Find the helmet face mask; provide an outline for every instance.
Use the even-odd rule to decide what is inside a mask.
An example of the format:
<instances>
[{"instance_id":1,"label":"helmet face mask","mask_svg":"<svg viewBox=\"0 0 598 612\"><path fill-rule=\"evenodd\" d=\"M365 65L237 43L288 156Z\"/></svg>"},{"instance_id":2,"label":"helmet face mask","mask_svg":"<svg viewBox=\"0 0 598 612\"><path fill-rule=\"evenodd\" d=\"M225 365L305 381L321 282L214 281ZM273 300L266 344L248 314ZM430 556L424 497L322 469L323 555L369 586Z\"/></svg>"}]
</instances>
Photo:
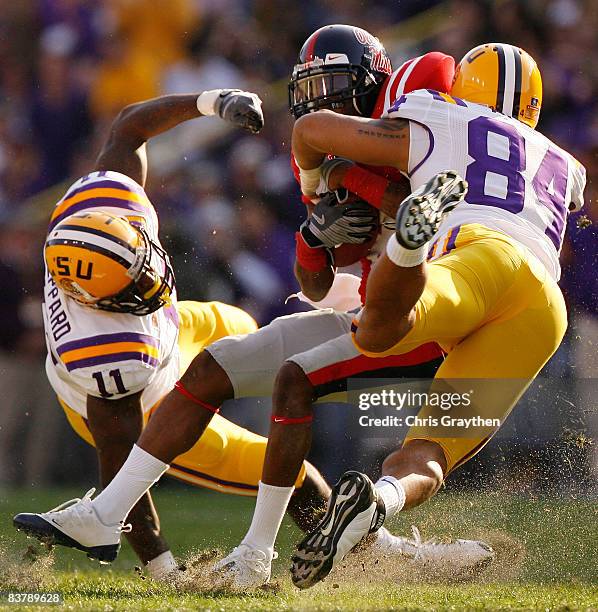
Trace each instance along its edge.
<instances>
[{"instance_id":1,"label":"helmet face mask","mask_svg":"<svg viewBox=\"0 0 598 612\"><path fill-rule=\"evenodd\" d=\"M134 228L142 235L145 245L142 249L142 259L132 272L133 280L125 289L115 295L100 299L93 305L99 309L111 312L133 314L139 316L144 316L152 313L170 303L170 297L174 290L174 273L170 264L168 256L164 250L152 240L142 228Z\"/></svg>"},{"instance_id":2,"label":"helmet face mask","mask_svg":"<svg viewBox=\"0 0 598 612\"><path fill-rule=\"evenodd\" d=\"M310 36L303 45L289 83L289 106L291 114L296 118L321 109L330 109L340 113L366 116L370 115L382 85L392 70L391 62L379 40L362 29L347 25L330 25L319 29Z\"/></svg>"},{"instance_id":3,"label":"helmet face mask","mask_svg":"<svg viewBox=\"0 0 598 612\"><path fill-rule=\"evenodd\" d=\"M126 218L113 216L99 211L91 211L68 216L49 232L44 250L47 269L58 287L66 294L82 305L110 312L131 314L145 316L170 303L170 297L174 291L174 274L167 254L157 243L152 240L144 229L130 223Z\"/></svg>"},{"instance_id":4,"label":"helmet face mask","mask_svg":"<svg viewBox=\"0 0 598 612\"><path fill-rule=\"evenodd\" d=\"M361 66L355 66L350 64L346 66L325 66L315 61L311 66L303 68L296 66L289 87L289 108L296 119L311 112L325 108L338 111L348 108L361 115L361 111L355 104L358 99L369 94L371 89L367 85L375 85L377 81Z\"/></svg>"},{"instance_id":5,"label":"helmet face mask","mask_svg":"<svg viewBox=\"0 0 598 612\"><path fill-rule=\"evenodd\" d=\"M303 68L296 67L289 85L289 106L296 119L305 114L322 109L330 109L338 112L344 110L353 110L358 114L362 114L356 103L359 98L370 94L370 87L376 85L375 79L361 66L348 65L344 66L325 66L314 61L311 66Z\"/></svg>"}]
</instances>

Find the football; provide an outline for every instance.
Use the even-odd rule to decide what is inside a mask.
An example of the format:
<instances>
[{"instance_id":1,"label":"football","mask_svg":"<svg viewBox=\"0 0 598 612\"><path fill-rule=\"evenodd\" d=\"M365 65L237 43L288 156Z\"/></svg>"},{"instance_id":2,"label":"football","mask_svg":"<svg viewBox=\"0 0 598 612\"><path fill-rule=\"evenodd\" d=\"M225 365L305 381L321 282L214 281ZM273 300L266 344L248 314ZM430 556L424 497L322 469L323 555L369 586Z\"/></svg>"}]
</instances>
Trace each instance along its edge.
<instances>
[{"instance_id":1,"label":"football","mask_svg":"<svg viewBox=\"0 0 598 612\"><path fill-rule=\"evenodd\" d=\"M380 232L379 214L377 215L378 223L377 229L372 239L362 244L355 244L347 243L336 246L333 252L334 262L337 267L345 267L350 266L358 262L363 258L368 256ZM349 198L344 202L337 205L344 206L352 202L359 201L359 197L349 193ZM374 211L378 212L372 205L371 207Z\"/></svg>"}]
</instances>

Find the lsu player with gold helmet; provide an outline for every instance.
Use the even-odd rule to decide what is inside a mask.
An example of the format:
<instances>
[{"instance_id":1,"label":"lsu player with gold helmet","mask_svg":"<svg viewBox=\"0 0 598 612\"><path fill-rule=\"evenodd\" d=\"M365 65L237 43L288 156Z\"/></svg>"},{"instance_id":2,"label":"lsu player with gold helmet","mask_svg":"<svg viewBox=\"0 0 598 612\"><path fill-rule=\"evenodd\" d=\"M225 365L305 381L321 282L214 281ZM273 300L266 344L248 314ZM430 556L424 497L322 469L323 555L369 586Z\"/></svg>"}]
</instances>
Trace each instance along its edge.
<instances>
[{"instance_id":1,"label":"lsu player with gold helmet","mask_svg":"<svg viewBox=\"0 0 598 612\"><path fill-rule=\"evenodd\" d=\"M46 269L43 308L48 354L46 364L48 378L73 429L97 449L103 487L114 477L156 407L203 348L224 336L247 333L258 329L254 320L242 310L219 302L177 302L174 274L168 256L160 243L158 217L144 190L147 169L146 140L184 121L216 113L223 119L255 134L263 125L261 102L255 94L234 90L216 90L196 95L165 96L126 107L112 125L111 134L98 159L94 171L74 182L53 210L44 248ZM267 440L215 414L203 437L171 465L170 474L185 481L224 492L255 495ZM149 494L140 500L128 517L133 529L128 533L129 541L152 576L161 579L178 567L160 530L157 516ZM44 519L24 514L14 520L16 527L38 535L43 531ZM310 495L318 488L318 474L309 466L310 476L303 471L298 481ZM52 541L69 540L66 526L56 512ZM91 557L104 558L105 550L86 548Z\"/></svg>"},{"instance_id":2,"label":"lsu player with gold helmet","mask_svg":"<svg viewBox=\"0 0 598 612\"><path fill-rule=\"evenodd\" d=\"M305 196L313 196L321 180L326 181L330 154L373 166L393 166L409 177L413 193L404 200L397 214L396 229L370 273L364 307L352 323L354 344L364 356L380 359L401 355L426 342L437 342L448 354L435 375L432 391L465 394L474 389L474 399L462 405L458 416L482 418L482 426L472 430L454 425L434 427L446 414L438 405L423 406L403 445L384 460L381 480L374 486L366 475L353 471L345 473L333 489L328 509L319 526L302 540L293 559L292 576L297 587L308 588L322 579L369 533L377 530L396 512L419 505L437 492L447 474L477 453L489 441L523 393L560 344L567 325L565 304L557 282L560 275L559 257L567 214L582 207L585 172L579 161L535 130L542 102L541 77L535 61L524 50L507 44L493 43L474 48L460 61L451 94L425 89L399 96L379 121L321 110L301 117L294 124L292 146ZM282 491L291 487L310 441L312 408L299 369L287 361L277 376L291 401L276 403L262 481ZM286 499L281 496L276 513L284 511ZM278 525L270 524L268 535L275 538ZM297 425L284 425L291 417Z\"/></svg>"},{"instance_id":3,"label":"lsu player with gold helmet","mask_svg":"<svg viewBox=\"0 0 598 612\"><path fill-rule=\"evenodd\" d=\"M121 534L97 525L93 508L111 525L116 525L125 518L136 502L166 470L180 463L182 452L210 433L214 411L227 399L273 395L276 402L283 387L276 382L280 365L289 359L301 364L303 376L309 374L308 388L300 391L312 399L331 400L331 394L343 393L348 377L363 372L370 375L379 370L381 376L432 376L441 360L440 348L429 344L409 355L383 360L363 358L354 347L349 335L352 313L325 309L316 312L298 313L276 319L255 333L225 338L206 347L169 394L163 400L124 465L108 486L92 502L87 499L68 507L58 518L63 524L77 520L80 530L70 532L71 539L59 542L72 547L98 547L113 553ZM338 96L342 97L348 110L365 95L363 90L346 91L348 82L370 73L367 69L374 47L378 57L387 57L379 41L358 27L335 25L318 30L308 38L300 54L301 70L293 72L290 89L302 88L306 78L308 82L334 84L337 90L326 89L326 97L318 96L319 88L307 85L304 89L317 97L317 109L323 106L338 109ZM429 572L449 566L456 574L468 576L478 565L492 560L494 552L481 542L461 540L448 543L424 542L418 535L413 539L394 536L386 529L380 529L368 543L370 554L393 555L400 562L413 563ZM371 103L366 112L379 114L397 92L420 83L448 90L454 71L454 59L437 53L413 59L389 76L389 60L378 62L387 71L366 84ZM238 548L217 564L221 580L238 588L254 587L269 581L274 550L262 541L257 523ZM263 508L274 507L275 515L261 520L264 525L276 519L278 487L264 487L260 484L257 503ZM56 513L22 515L16 518L18 524L30 525L42 519L42 535L54 528L46 526ZM291 111L297 115L315 110L316 100L304 98ZM293 496L285 487L281 493L291 499L291 506L298 505L297 497L302 495L310 476ZM385 205L394 204L393 217L402 198L390 188ZM323 67L318 60L306 67L303 60L311 62L314 56L337 59L333 65ZM282 420L294 426L302 423L292 418ZM360 300L354 285L352 300ZM180 423L178 428L169 427L172 422ZM313 490L315 476L310 477ZM276 420L271 427L280 427Z\"/></svg>"}]
</instances>

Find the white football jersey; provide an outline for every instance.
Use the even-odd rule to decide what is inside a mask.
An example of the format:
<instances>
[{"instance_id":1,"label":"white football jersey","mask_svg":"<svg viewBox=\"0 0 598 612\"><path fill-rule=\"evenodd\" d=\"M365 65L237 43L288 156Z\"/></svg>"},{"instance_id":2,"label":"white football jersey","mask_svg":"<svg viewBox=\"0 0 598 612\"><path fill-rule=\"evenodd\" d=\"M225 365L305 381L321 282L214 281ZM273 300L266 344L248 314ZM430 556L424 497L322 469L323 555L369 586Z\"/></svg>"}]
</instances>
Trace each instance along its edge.
<instances>
[{"instance_id":1,"label":"white football jersey","mask_svg":"<svg viewBox=\"0 0 598 612\"><path fill-rule=\"evenodd\" d=\"M178 317L176 309L176 293L172 297L172 305L145 316L108 312L81 305L58 289L50 275L46 271L43 303L42 307L48 353L46 364L47 376L55 392L64 403L84 417L88 414L86 408L87 395L115 399L140 391L144 411L148 410L172 388L179 376ZM143 225L151 239L159 244L157 215L142 187L130 178L117 172L94 172L76 181L58 203L51 218L50 230L64 218L79 211L93 209L128 218L130 222Z\"/></svg>"},{"instance_id":2,"label":"white football jersey","mask_svg":"<svg viewBox=\"0 0 598 612\"><path fill-rule=\"evenodd\" d=\"M541 134L515 119L493 111L486 107L430 90L420 90L399 97L383 117L409 119L411 123L411 136L409 174L412 189L418 188L440 171L455 170L469 182L467 197L445 219L439 229L439 236L446 235L458 225L477 223L506 234L524 246L540 260L555 280L560 278L559 258L568 212L582 208L586 178L584 167L572 156Z\"/></svg>"}]
</instances>

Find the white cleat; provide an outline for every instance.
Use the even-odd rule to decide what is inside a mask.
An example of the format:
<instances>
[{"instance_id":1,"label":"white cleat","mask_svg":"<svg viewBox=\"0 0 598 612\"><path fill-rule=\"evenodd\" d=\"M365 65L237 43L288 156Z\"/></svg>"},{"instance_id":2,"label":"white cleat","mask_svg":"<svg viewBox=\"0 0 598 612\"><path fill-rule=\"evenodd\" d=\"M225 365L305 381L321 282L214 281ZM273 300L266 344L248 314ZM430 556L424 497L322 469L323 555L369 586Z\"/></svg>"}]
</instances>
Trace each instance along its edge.
<instances>
[{"instance_id":1,"label":"white cleat","mask_svg":"<svg viewBox=\"0 0 598 612\"><path fill-rule=\"evenodd\" d=\"M257 588L268 583L271 576L271 561L279 556L274 552L271 558L267 552L249 546L245 544L240 544L227 556L213 565L213 572L218 574L217 585L243 591Z\"/></svg>"},{"instance_id":2,"label":"white cleat","mask_svg":"<svg viewBox=\"0 0 598 612\"><path fill-rule=\"evenodd\" d=\"M60 545L81 550L87 553L89 559L96 559L103 563L111 563L116 557L120 547L120 534L131 530L131 525L125 525L121 523L114 525L106 525L102 523L92 505L91 498L96 489L90 489L82 499L77 498L63 503L54 509L44 513L25 513L17 514L13 519L13 524L17 530L22 531L37 538L42 542L51 545Z\"/></svg>"},{"instance_id":3,"label":"white cleat","mask_svg":"<svg viewBox=\"0 0 598 612\"><path fill-rule=\"evenodd\" d=\"M417 527L412 526L413 539L399 538L404 541L402 554L411 559L414 565L434 574L438 573L444 575L460 578L472 577L487 567L495 559L495 553L489 545L481 541L459 539L443 543L433 540L423 541Z\"/></svg>"}]
</instances>

